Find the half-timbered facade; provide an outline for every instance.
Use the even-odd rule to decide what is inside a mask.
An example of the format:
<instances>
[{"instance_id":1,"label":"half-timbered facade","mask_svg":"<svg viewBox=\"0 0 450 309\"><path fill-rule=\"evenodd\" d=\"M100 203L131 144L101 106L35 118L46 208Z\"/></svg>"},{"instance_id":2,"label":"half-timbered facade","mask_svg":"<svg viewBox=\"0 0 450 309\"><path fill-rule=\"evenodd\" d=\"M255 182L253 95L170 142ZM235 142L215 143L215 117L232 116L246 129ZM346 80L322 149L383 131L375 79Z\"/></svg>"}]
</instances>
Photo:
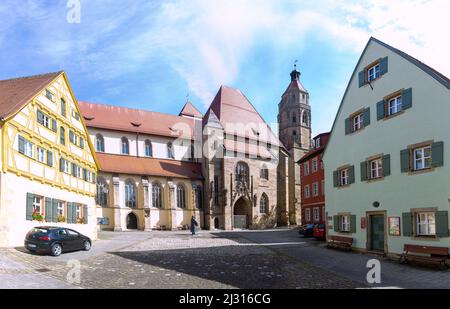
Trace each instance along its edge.
<instances>
[{"instance_id":1,"label":"half-timbered facade","mask_svg":"<svg viewBox=\"0 0 450 309\"><path fill-rule=\"evenodd\" d=\"M96 223L95 206L96 176L98 168L91 143L74 95L64 72L58 72L43 75L0 81L1 146L0 203L0 246L13 246L21 244L28 230L34 226L52 223L63 226L70 226L92 238L96 239Z\"/></svg>"}]
</instances>

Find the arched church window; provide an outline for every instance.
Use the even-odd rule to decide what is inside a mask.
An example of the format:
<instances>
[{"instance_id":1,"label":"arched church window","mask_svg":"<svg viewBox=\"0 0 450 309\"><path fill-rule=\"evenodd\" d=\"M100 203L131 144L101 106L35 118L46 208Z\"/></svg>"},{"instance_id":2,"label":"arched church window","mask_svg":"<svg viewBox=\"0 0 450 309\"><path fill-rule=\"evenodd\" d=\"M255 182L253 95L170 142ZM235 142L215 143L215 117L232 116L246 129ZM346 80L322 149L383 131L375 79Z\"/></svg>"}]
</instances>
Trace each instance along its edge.
<instances>
[{"instance_id":1,"label":"arched church window","mask_svg":"<svg viewBox=\"0 0 450 309\"><path fill-rule=\"evenodd\" d=\"M236 166L236 181L241 182L243 182L247 184L249 183L249 168L247 164L243 162L239 162Z\"/></svg>"}]
</instances>

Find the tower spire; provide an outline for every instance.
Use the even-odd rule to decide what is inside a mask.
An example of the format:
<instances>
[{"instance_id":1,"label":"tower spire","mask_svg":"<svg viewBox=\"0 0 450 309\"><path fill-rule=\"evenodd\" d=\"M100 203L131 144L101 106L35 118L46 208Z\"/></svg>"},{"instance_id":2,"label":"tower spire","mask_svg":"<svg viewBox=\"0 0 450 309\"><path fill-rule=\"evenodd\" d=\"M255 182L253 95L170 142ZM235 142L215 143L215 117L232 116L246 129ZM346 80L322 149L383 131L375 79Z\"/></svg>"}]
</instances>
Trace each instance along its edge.
<instances>
[{"instance_id":1,"label":"tower spire","mask_svg":"<svg viewBox=\"0 0 450 309\"><path fill-rule=\"evenodd\" d=\"M294 70L290 73L291 77L291 81L299 81L301 73L297 70L297 66L298 60L295 60L294 63Z\"/></svg>"}]
</instances>

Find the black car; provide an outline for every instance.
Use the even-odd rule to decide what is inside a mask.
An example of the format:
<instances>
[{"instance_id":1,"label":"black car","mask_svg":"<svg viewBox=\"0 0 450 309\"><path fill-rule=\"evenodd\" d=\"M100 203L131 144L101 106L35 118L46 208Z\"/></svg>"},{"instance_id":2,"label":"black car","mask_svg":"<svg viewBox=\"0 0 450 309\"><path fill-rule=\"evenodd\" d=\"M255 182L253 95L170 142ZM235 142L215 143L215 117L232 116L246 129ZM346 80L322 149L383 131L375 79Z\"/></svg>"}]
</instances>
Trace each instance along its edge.
<instances>
[{"instance_id":1,"label":"black car","mask_svg":"<svg viewBox=\"0 0 450 309\"><path fill-rule=\"evenodd\" d=\"M35 227L27 233L24 243L26 249L32 252L49 253L54 256L58 256L65 252L81 250L90 251L92 242L89 238L73 230L65 228L55 227Z\"/></svg>"},{"instance_id":2,"label":"black car","mask_svg":"<svg viewBox=\"0 0 450 309\"><path fill-rule=\"evenodd\" d=\"M304 236L305 238L310 237L313 235L313 231L315 226L315 224L307 224L302 226L301 226L299 230L299 234Z\"/></svg>"}]
</instances>

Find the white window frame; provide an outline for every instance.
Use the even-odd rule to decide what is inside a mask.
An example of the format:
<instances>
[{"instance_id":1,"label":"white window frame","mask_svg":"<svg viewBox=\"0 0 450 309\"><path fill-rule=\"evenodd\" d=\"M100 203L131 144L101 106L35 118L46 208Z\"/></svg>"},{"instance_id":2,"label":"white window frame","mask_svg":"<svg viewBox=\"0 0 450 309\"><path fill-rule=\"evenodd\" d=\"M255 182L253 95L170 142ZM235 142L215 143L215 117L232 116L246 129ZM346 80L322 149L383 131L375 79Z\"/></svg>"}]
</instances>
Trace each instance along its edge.
<instances>
[{"instance_id":1,"label":"white window frame","mask_svg":"<svg viewBox=\"0 0 450 309\"><path fill-rule=\"evenodd\" d=\"M70 162L65 159L63 159L63 172L67 174L70 174Z\"/></svg>"},{"instance_id":2,"label":"white window frame","mask_svg":"<svg viewBox=\"0 0 450 309\"><path fill-rule=\"evenodd\" d=\"M305 211L305 220L307 223L311 222L311 212L310 208L306 208Z\"/></svg>"},{"instance_id":3,"label":"white window frame","mask_svg":"<svg viewBox=\"0 0 450 309\"><path fill-rule=\"evenodd\" d=\"M318 161L317 159L313 159L312 162L312 171L313 173L318 171Z\"/></svg>"},{"instance_id":4,"label":"white window frame","mask_svg":"<svg viewBox=\"0 0 450 309\"><path fill-rule=\"evenodd\" d=\"M426 169L431 168L432 160L432 149L431 145L427 146L413 149L414 170L422 170ZM427 156L426 153L427 150L429 150L429 154ZM417 167L420 166L417 164L419 164L423 165L421 167ZM419 156L420 153L420 158ZM428 161L428 166L427 164Z\"/></svg>"},{"instance_id":5,"label":"white window frame","mask_svg":"<svg viewBox=\"0 0 450 309\"><path fill-rule=\"evenodd\" d=\"M305 185L304 189L305 193L305 198L310 198L310 193L311 195L310 189L310 185Z\"/></svg>"},{"instance_id":6,"label":"white window frame","mask_svg":"<svg viewBox=\"0 0 450 309\"><path fill-rule=\"evenodd\" d=\"M434 212L419 212L417 213L416 214L416 232L417 236L436 236L436 213ZM432 220L430 220L430 215L432 218Z\"/></svg>"},{"instance_id":7,"label":"white window frame","mask_svg":"<svg viewBox=\"0 0 450 309\"><path fill-rule=\"evenodd\" d=\"M377 158L369 161L369 173L370 179L374 179L381 178L383 173L382 170L382 160L381 158Z\"/></svg>"},{"instance_id":8,"label":"white window frame","mask_svg":"<svg viewBox=\"0 0 450 309\"><path fill-rule=\"evenodd\" d=\"M51 124L50 117L43 113L42 112L43 118L42 117L43 122L42 120L42 125L46 127L46 128L50 128Z\"/></svg>"},{"instance_id":9,"label":"white window frame","mask_svg":"<svg viewBox=\"0 0 450 309\"><path fill-rule=\"evenodd\" d=\"M319 222L320 220L320 212L319 208L315 207L314 209L313 207L313 221L315 222Z\"/></svg>"},{"instance_id":10,"label":"white window frame","mask_svg":"<svg viewBox=\"0 0 450 309\"><path fill-rule=\"evenodd\" d=\"M24 155L25 155L31 158L34 158L34 144L29 141L25 139L24 140Z\"/></svg>"},{"instance_id":11,"label":"white window frame","mask_svg":"<svg viewBox=\"0 0 450 309\"><path fill-rule=\"evenodd\" d=\"M314 182L316 183L313 183L312 187L313 195L315 197L319 196L319 187L318 182Z\"/></svg>"},{"instance_id":12,"label":"white window frame","mask_svg":"<svg viewBox=\"0 0 450 309\"><path fill-rule=\"evenodd\" d=\"M45 163L45 156L46 150L38 146L36 149L36 160L42 163Z\"/></svg>"},{"instance_id":13,"label":"white window frame","mask_svg":"<svg viewBox=\"0 0 450 309\"><path fill-rule=\"evenodd\" d=\"M65 202L59 201L57 203L57 215L60 216L65 216L66 211L65 210Z\"/></svg>"},{"instance_id":14,"label":"white window frame","mask_svg":"<svg viewBox=\"0 0 450 309\"><path fill-rule=\"evenodd\" d=\"M33 213L37 211L40 215L44 215L43 202L43 198L40 196L34 196L32 207L33 207Z\"/></svg>"},{"instance_id":15,"label":"white window frame","mask_svg":"<svg viewBox=\"0 0 450 309\"><path fill-rule=\"evenodd\" d=\"M80 219L83 218L82 215L82 206L79 204L77 204L76 207L76 219Z\"/></svg>"},{"instance_id":16,"label":"white window frame","mask_svg":"<svg viewBox=\"0 0 450 309\"><path fill-rule=\"evenodd\" d=\"M369 83L370 82L380 77L381 75L381 68L379 63L376 64L372 66L367 70L367 75Z\"/></svg>"},{"instance_id":17,"label":"white window frame","mask_svg":"<svg viewBox=\"0 0 450 309\"><path fill-rule=\"evenodd\" d=\"M363 113L359 113L361 114L358 114L353 117L352 118L352 124L353 132L355 132L362 129L363 127L363 122L364 120Z\"/></svg>"},{"instance_id":18,"label":"white window frame","mask_svg":"<svg viewBox=\"0 0 450 309\"><path fill-rule=\"evenodd\" d=\"M402 111L402 95L399 95L399 96L389 99L388 102L387 106L388 108L388 116L396 114Z\"/></svg>"},{"instance_id":19,"label":"white window frame","mask_svg":"<svg viewBox=\"0 0 450 309\"><path fill-rule=\"evenodd\" d=\"M51 90L46 89L45 93L45 97L52 102L54 102L54 96L53 92L49 91Z\"/></svg>"},{"instance_id":20,"label":"white window frame","mask_svg":"<svg viewBox=\"0 0 450 309\"><path fill-rule=\"evenodd\" d=\"M340 184L342 186L349 185L349 169L346 168L344 169L339 170L339 174Z\"/></svg>"},{"instance_id":21,"label":"white window frame","mask_svg":"<svg viewBox=\"0 0 450 309\"><path fill-rule=\"evenodd\" d=\"M340 230L343 232L349 232L351 231L350 224L350 216L348 215L343 215L341 216L340 217Z\"/></svg>"}]
</instances>

